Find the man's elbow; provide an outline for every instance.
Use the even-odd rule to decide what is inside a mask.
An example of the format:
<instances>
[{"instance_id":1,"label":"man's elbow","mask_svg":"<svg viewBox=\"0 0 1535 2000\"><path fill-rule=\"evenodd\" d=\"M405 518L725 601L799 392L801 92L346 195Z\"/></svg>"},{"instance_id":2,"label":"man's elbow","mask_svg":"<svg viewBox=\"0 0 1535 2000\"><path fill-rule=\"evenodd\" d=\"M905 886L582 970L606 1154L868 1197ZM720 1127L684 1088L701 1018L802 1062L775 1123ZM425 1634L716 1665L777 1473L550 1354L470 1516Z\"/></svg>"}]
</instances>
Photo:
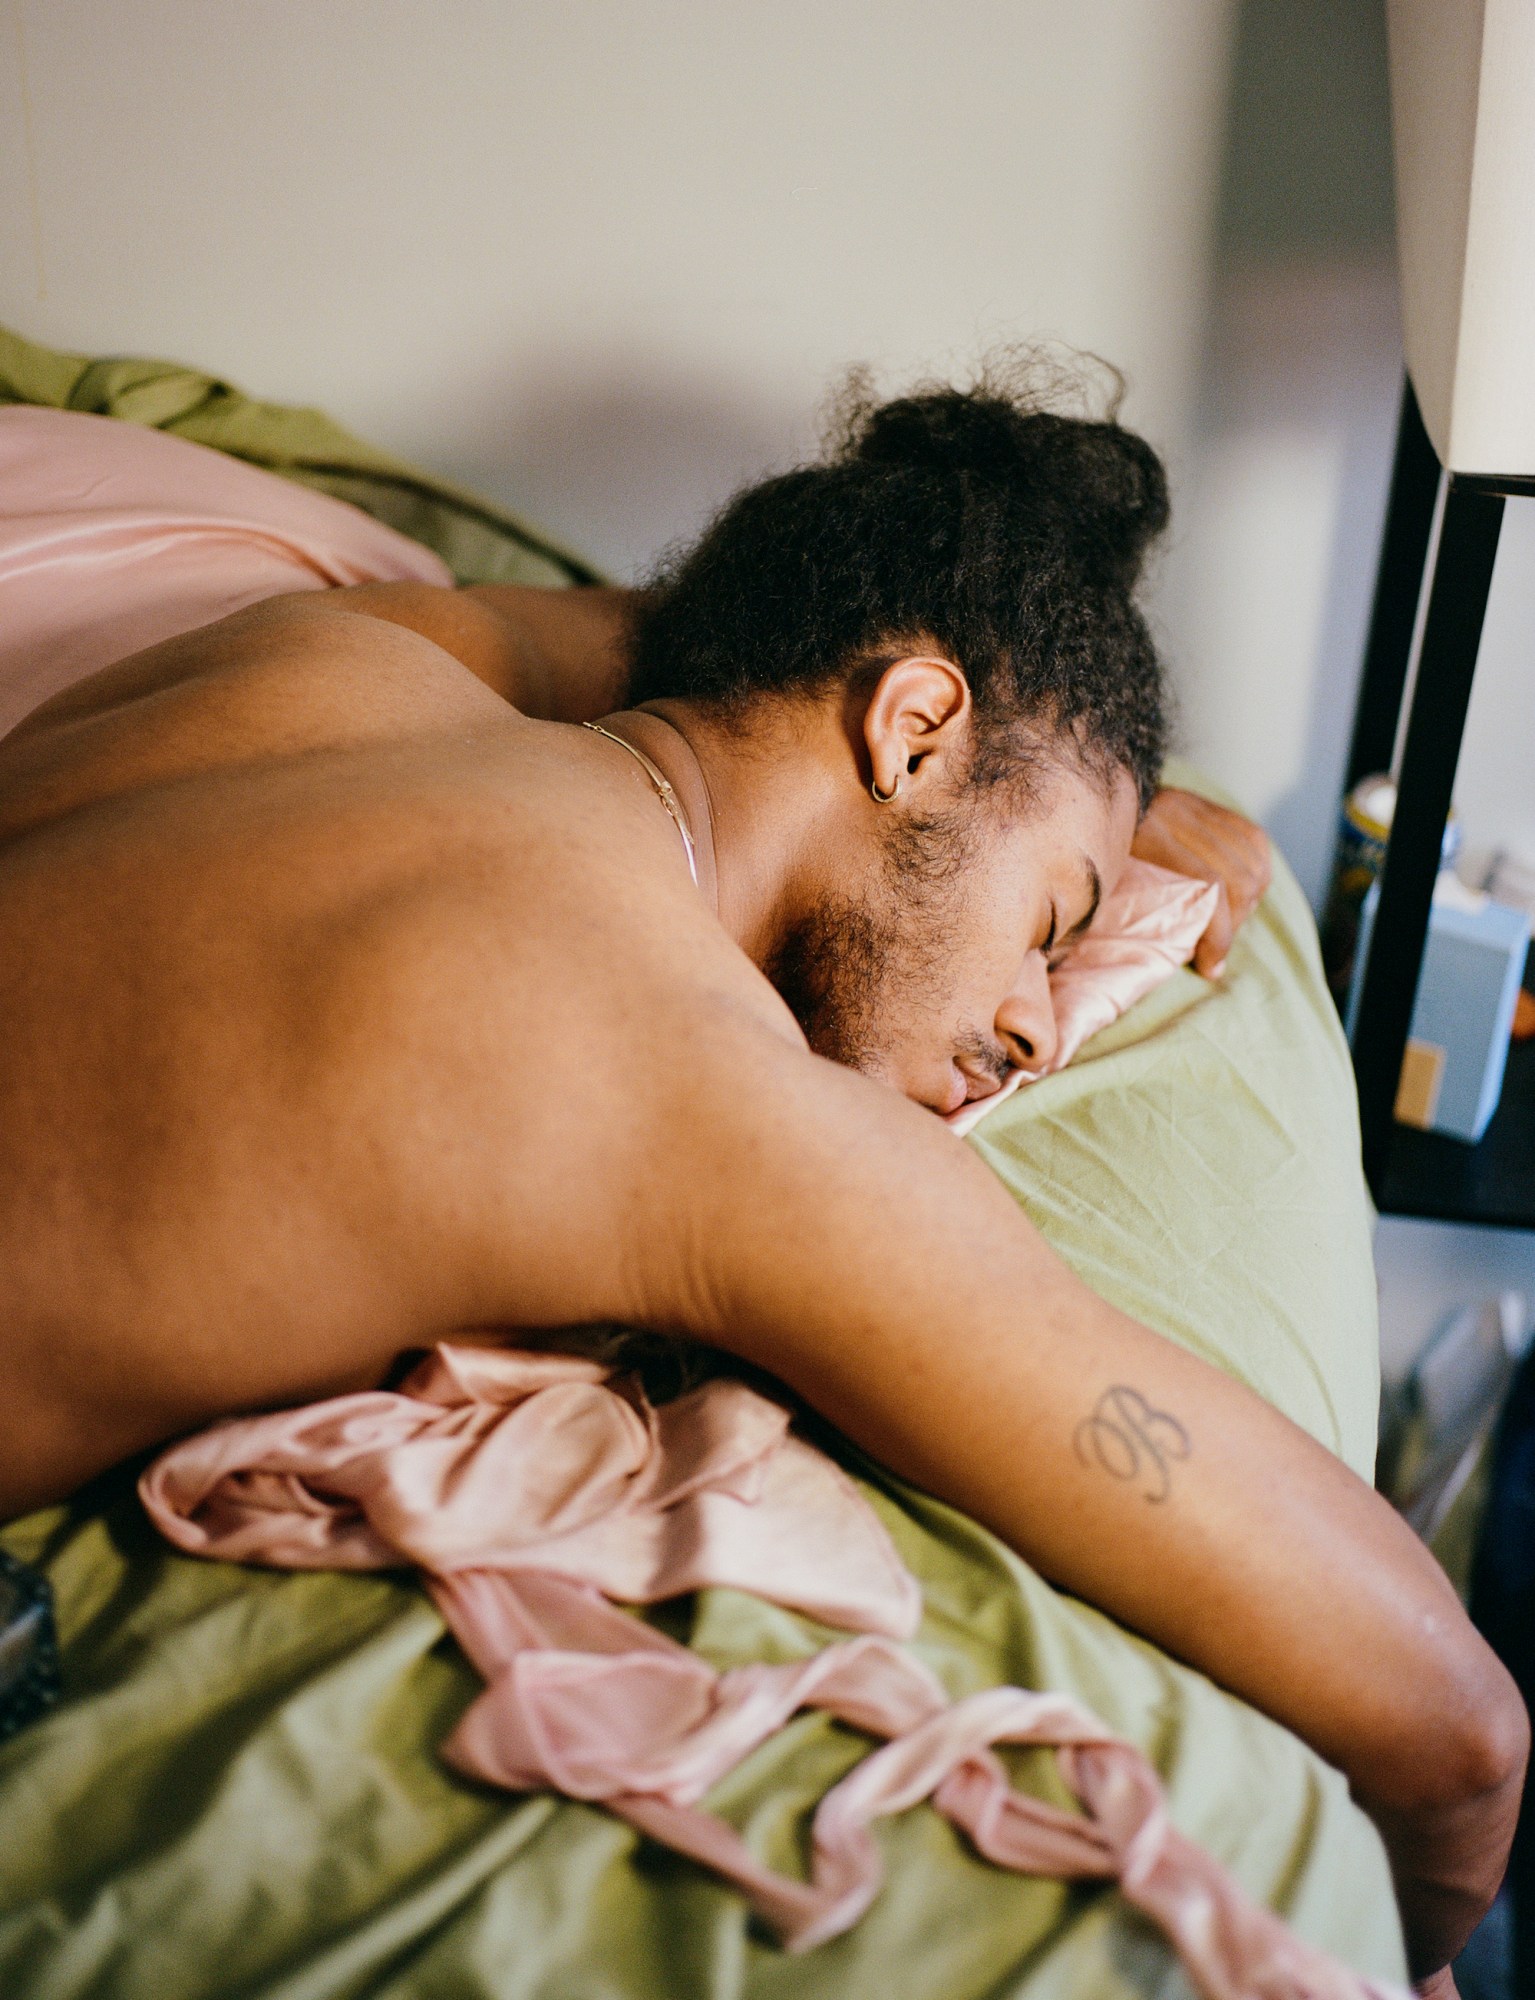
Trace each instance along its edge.
<instances>
[{"instance_id":1,"label":"man's elbow","mask_svg":"<svg viewBox=\"0 0 1535 2000\"><path fill-rule=\"evenodd\" d=\"M1491 1649L1478 1639L1475 1666L1464 1673L1459 1710L1444 1730L1441 1754L1432 1761L1440 1766L1439 1778L1445 1789L1439 1803L1450 1804L1510 1794L1516 1803L1522 1790L1531 1744L1530 1718L1516 1684Z\"/></svg>"},{"instance_id":2,"label":"man's elbow","mask_svg":"<svg viewBox=\"0 0 1535 2000\"><path fill-rule=\"evenodd\" d=\"M1420 1651L1409 1682L1398 1681L1385 1728L1374 1732L1349 1771L1356 1793L1371 1811L1404 1822L1432 1822L1444 1816L1469 1815L1495 1821L1507 1818L1511 1834L1530 1749L1530 1721L1516 1684L1494 1652L1462 1615L1457 1628L1442 1632L1440 1645Z\"/></svg>"},{"instance_id":3,"label":"man's elbow","mask_svg":"<svg viewBox=\"0 0 1535 2000\"><path fill-rule=\"evenodd\" d=\"M1439 1663L1457 1669L1450 1683L1441 1682L1438 1697L1420 1688L1410 1744L1399 1742L1389 1780L1368 1797L1363 1786L1355 1791L1383 1834L1392 1861L1415 1977L1438 1970L1458 1952L1499 1891L1516 1827L1530 1745L1530 1721L1516 1686L1498 1660L1468 1625L1454 1656Z\"/></svg>"}]
</instances>

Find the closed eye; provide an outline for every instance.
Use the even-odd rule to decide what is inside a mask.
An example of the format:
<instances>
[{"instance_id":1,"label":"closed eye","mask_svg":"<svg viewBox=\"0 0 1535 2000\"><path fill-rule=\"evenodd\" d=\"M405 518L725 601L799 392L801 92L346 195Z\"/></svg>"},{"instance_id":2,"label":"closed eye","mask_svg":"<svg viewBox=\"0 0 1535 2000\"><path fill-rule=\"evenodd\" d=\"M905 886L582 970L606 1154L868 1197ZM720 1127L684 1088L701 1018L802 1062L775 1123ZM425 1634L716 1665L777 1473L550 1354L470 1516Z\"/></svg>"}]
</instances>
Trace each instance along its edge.
<instances>
[{"instance_id":1,"label":"closed eye","mask_svg":"<svg viewBox=\"0 0 1535 2000\"><path fill-rule=\"evenodd\" d=\"M1094 863L1086 860L1086 879L1088 891L1088 903L1083 916L1057 941L1057 917L1055 907L1052 902L1050 933L1043 948L1053 970L1070 948L1086 933L1098 911L1102 895L1101 879Z\"/></svg>"}]
</instances>

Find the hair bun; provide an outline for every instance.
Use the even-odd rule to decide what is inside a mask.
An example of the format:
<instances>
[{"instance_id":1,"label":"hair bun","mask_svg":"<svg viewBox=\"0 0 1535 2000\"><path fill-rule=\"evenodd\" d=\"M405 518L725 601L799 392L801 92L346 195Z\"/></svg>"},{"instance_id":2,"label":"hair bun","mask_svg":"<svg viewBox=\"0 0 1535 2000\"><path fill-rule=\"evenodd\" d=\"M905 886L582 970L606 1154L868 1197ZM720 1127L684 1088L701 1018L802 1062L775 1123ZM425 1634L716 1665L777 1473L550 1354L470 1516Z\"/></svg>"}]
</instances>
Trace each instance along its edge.
<instances>
[{"instance_id":1,"label":"hair bun","mask_svg":"<svg viewBox=\"0 0 1535 2000\"><path fill-rule=\"evenodd\" d=\"M1152 447L1112 418L1082 417L1024 405L1002 394L941 388L923 391L880 405L854 404L843 431L841 462L980 482L999 493L1013 512L1016 532L1058 541L1122 579L1133 577L1151 540L1166 526L1169 510L1165 471Z\"/></svg>"},{"instance_id":2,"label":"hair bun","mask_svg":"<svg viewBox=\"0 0 1535 2000\"><path fill-rule=\"evenodd\" d=\"M1025 431L1030 419L1006 402L944 390L899 398L864 413L853 434L849 456L860 462L987 477L1003 485L1016 484L1025 471L1028 454Z\"/></svg>"},{"instance_id":3,"label":"hair bun","mask_svg":"<svg viewBox=\"0 0 1535 2000\"><path fill-rule=\"evenodd\" d=\"M1156 787L1166 732L1161 662L1135 598L1141 552L1166 515L1166 486L1154 451L1116 422L1117 400L1093 394L1080 367L1068 373L1025 355L989 367L968 392L933 383L881 405L866 370L852 376L832 409L826 455L742 491L722 510L693 549L672 553L650 580L635 612L630 703L683 698L746 719L754 701L849 690L892 645L937 648L967 675L976 716L970 783L980 786L1012 777L1027 785L1034 752L1019 725L1106 778L1115 766L1130 773L1144 806ZM785 961L781 980L801 978Z\"/></svg>"}]
</instances>

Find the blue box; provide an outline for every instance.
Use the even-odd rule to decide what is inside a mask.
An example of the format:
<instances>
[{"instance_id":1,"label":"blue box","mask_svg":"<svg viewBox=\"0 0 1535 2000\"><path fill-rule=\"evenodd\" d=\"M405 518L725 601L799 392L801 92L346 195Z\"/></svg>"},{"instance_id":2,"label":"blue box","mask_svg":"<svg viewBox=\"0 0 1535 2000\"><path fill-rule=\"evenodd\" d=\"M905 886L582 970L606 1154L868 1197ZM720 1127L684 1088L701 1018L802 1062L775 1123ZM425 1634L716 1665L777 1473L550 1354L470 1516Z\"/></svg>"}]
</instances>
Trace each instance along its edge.
<instances>
[{"instance_id":1,"label":"blue box","mask_svg":"<svg viewBox=\"0 0 1535 2000\"><path fill-rule=\"evenodd\" d=\"M1514 1012L1530 940L1529 914L1464 888L1454 876L1442 875L1436 890L1395 1110L1398 1121L1472 1142L1481 1139L1501 1094ZM1347 1011L1347 1028L1352 1038L1379 890L1376 884L1365 899Z\"/></svg>"}]
</instances>

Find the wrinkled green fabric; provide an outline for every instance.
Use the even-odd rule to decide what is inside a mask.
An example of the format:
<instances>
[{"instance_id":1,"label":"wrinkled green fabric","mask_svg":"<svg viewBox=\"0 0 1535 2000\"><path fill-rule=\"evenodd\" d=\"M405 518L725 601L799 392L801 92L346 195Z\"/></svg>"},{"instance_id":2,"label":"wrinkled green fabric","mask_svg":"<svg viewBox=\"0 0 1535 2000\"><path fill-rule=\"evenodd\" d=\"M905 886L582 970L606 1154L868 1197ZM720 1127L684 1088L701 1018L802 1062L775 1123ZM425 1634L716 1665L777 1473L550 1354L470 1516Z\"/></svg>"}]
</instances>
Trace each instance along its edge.
<instances>
[{"instance_id":1,"label":"wrinkled green fabric","mask_svg":"<svg viewBox=\"0 0 1535 2000\"><path fill-rule=\"evenodd\" d=\"M435 1752L478 1684L425 1597L407 1578L277 1574L189 1560L159 1543L120 1474L73 1502L5 1529L4 1545L46 1567L58 1596L67 1702L0 1751L0 1994L11 2000L914 2000L1120 2000L1187 1992L1162 1942L1108 1890L1016 1878L977 1859L957 1831L924 1806L879 1827L888 1886L851 1934L790 1959L755 1931L738 1897L597 1809L544 1797L510 1798L454 1777ZM1247 1381L1367 1474L1375 1437L1375 1301L1348 1065L1299 890L1285 870L1236 945L1220 992L1185 972L1093 1042L1070 1070L1018 1094L971 1138L1051 1241L1105 1295ZM1401 1979L1402 1945L1381 1846L1338 1777L1282 1729L1040 1579L984 1531L825 1439L857 1474L924 1589L926 1617L915 1647L956 1694L1003 1682L1068 1689L1151 1755L1167 1781L1174 1819L1301 1931L1364 1971ZM853 1731L806 1713L769 1741L709 1797L775 1866L800 1867L813 1803L868 1747ZM261 464L293 451L291 424L326 420L249 403L189 372L119 362L106 404L122 414L136 386L178 380L169 428L234 447ZM794 1657L826 1641L825 1629L740 1593L713 1590L654 1614L718 1665ZM78 408L83 362L0 346L0 391ZM501 578L528 553L521 526L503 520L482 574ZM1032 1789L1066 1802L1050 1756L1015 1752L1014 1768ZM432 513L417 528L440 552L459 528ZM352 465L325 427L327 465ZM437 490L405 469L407 490ZM355 446L360 474L379 461Z\"/></svg>"}]
</instances>

